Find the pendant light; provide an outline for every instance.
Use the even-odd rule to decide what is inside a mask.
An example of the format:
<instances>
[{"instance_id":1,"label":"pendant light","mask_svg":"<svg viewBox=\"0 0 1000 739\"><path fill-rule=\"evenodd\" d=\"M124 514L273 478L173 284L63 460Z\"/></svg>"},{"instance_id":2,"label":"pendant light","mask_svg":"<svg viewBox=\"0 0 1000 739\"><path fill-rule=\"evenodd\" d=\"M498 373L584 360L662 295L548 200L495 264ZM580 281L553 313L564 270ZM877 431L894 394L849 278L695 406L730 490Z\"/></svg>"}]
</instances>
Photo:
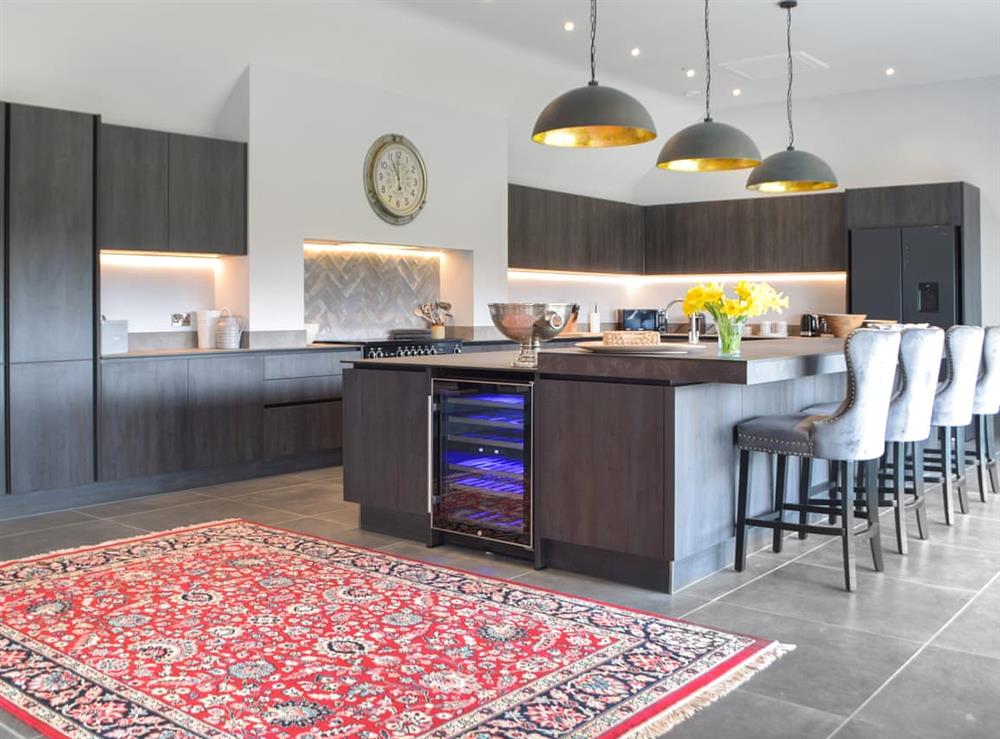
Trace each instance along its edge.
<instances>
[{"instance_id":1,"label":"pendant light","mask_svg":"<svg viewBox=\"0 0 1000 739\"><path fill-rule=\"evenodd\" d=\"M783 0L777 5L787 12L786 34L788 81L786 100L786 110L788 126L788 146L786 150L769 156L751 172L746 187L751 190L769 193L783 193L824 190L836 188L838 184L835 175L827 163L813 154L795 149L792 110L793 62L791 40L791 10L797 6L797 0Z\"/></svg>"},{"instance_id":2,"label":"pendant light","mask_svg":"<svg viewBox=\"0 0 1000 739\"><path fill-rule=\"evenodd\" d=\"M705 0L705 62L706 72L705 117L703 121L687 127L676 133L666 142L659 155L657 167L668 170L687 172L700 172L744 169L754 167L761 163L761 156L758 147L743 131L729 125L712 120L710 107L711 69L709 23L709 0Z\"/></svg>"},{"instance_id":3,"label":"pendant light","mask_svg":"<svg viewBox=\"0 0 1000 739\"><path fill-rule=\"evenodd\" d=\"M624 146L646 142L656 138L655 126L649 113L635 98L615 88L599 86L596 77L596 45L597 1L591 0L591 35L590 58L591 80L586 86L573 89L552 100L537 118L531 138L537 143L562 147L603 147Z\"/></svg>"}]
</instances>

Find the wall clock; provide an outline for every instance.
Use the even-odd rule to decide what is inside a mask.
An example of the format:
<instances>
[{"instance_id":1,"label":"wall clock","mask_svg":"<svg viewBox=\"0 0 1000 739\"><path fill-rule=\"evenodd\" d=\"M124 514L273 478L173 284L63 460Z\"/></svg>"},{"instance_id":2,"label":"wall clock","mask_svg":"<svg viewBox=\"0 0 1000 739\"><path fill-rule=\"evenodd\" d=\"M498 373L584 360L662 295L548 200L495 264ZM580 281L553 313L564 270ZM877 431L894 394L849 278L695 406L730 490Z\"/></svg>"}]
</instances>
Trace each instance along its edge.
<instances>
[{"instance_id":1,"label":"wall clock","mask_svg":"<svg viewBox=\"0 0 1000 739\"><path fill-rule=\"evenodd\" d=\"M371 207L380 218L393 225L403 225L413 220L426 203L428 181L425 164L415 145L404 136L396 134L387 134L378 138L369 149L365 159L363 176L366 193Z\"/></svg>"}]
</instances>

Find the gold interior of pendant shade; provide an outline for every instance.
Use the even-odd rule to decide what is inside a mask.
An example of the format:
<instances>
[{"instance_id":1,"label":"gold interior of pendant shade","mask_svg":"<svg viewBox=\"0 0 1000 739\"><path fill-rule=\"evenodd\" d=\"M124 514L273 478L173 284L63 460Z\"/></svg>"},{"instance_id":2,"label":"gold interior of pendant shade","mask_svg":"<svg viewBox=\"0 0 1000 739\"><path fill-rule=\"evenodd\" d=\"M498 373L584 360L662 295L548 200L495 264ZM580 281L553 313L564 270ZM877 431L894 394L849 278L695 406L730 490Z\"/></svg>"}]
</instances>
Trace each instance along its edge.
<instances>
[{"instance_id":1,"label":"gold interior of pendant shade","mask_svg":"<svg viewBox=\"0 0 1000 739\"><path fill-rule=\"evenodd\" d=\"M758 165L760 161L755 159L733 158L713 158L696 158L674 160L658 163L659 168L673 171L690 172L699 172L733 170L752 168Z\"/></svg>"},{"instance_id":2,"label":"gold interior of pendant shade","mask_svg":"<svg viewBox=\"0 0 1000 739\"><path fill-rule=\"evenodd\" d=\"M781 193L824 190L837 188L837 182L823 181L769 181L747 186L748 189L761 192L774 193Z\"/></svg>"},{"instance_id":3,"label":"gold interior of pendant shade","mask_svg":"<svg viewBox=\"0 0 1000 739\"><path fill-rule=\"evenodd\" d=\"M552 146L585 148L590 147L601 147L624 146L646 142L656 138L656 132L642 128L611 125L594 125L562 128L538 132L531 137L534 142Z\"/></svg>"}]
</instances>

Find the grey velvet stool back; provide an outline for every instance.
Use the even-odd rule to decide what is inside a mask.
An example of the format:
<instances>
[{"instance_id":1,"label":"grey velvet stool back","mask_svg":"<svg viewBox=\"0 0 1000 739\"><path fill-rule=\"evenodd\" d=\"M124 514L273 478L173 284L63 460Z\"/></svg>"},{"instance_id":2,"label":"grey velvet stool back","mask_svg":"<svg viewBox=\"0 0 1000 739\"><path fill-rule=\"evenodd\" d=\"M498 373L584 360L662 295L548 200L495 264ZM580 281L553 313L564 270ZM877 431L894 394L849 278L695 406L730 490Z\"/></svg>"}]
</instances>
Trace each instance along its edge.
<instances>
[{"instance_id":1,"label":"grey velvet stool back","mask_svg":"<svg viewBox=\"0 0 1000 739\"><path fill-rule=\"evenodd\" d=\"M851 333L844 346L848 378L847 397L833 415L815 421L812 434L815 457L830 460L869 460L879 458L884 451L886 422L894 384L901 337L900 332L871 329L858 329Z\"/></svg>"},{"instance_id":2,"label":"grey velvet stool back","mask_svg":"<svg viewBox=\"0 0 1000 739\"><path fill-rule=\"evenodd\" d=\"M907 328L902 331L899 355L899 386L890 403L885 439L889 442L914 442L926 440L930 434L932 416L944 345L945 331L936 327L923 328Z\"/></svg>"},{"instance_id":3,"label":"grey velvet stool back","mask_svg":"<svg viewBox=\"0 0 1000 739\"><path fill-rule=\"evenodd\" d=\"M973 404L982 355L984 332L981 327L959 325L948 328L945 338L946 378L939 387L935 399L931 422L934 426L951 427L964 427L972 422Z\"/></svg>"},{"instance_id":4,"label":"grey velvet stool back","mask_svg":"<svg viewBox=\"0 0 1000 739\"><path fill-rule=\"evenodd\" d=\"M985 329L983 342L981 372L976 384L973 405L973 413L979 415L992 415L1000 412L1000 326L993 326Z\"/></svg>"}]
</instances>

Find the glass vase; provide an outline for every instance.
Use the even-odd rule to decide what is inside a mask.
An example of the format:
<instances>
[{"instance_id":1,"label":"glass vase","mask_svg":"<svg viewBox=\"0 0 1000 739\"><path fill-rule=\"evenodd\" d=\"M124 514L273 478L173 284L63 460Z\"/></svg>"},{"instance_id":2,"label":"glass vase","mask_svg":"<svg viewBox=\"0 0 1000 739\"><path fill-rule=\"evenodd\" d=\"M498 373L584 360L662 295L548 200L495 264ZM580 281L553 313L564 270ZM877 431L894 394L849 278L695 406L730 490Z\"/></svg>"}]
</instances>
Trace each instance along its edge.
<instances>
[{"instance_id":1,"label":"glass vase","mask_svg":"<svg viewBox=\"0 0 1000 739\"><path fill-rule=\"evenodd\" d=\"M746 319L737 319L723 318L716 323L718 335L719 356L728 357L732 357L739 356L741 352L741 344L743 336L743 329Z\"/></svg>"}]
</instances>

